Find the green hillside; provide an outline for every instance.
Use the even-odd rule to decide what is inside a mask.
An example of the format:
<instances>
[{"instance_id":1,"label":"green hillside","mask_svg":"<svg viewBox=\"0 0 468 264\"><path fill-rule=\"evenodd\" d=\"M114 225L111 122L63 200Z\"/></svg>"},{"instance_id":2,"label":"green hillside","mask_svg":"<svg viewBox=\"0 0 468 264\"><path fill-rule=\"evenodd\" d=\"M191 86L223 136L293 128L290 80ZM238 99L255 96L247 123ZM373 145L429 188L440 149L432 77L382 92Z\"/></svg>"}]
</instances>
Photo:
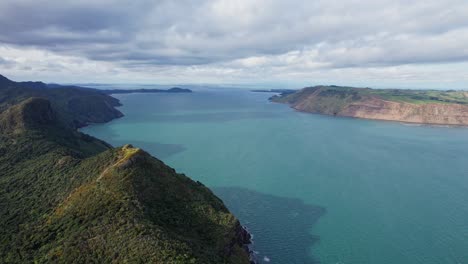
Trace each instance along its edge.
<instances>
[{"instance_id":1,"label":"green hillside","mask_svg":"<svg viewBox=\"0 0 468 264\"><path fill-rule=\"evenodd\" d=\"M0 116L0 263L250 263L244 244L249 242L249 236L236 219L213 193L199 182L195 182L139 149L128 146L112 148L104 142L76 131L64 123L53 106L60 105L41 98L29 98L3 111Z\"/></svg>"}]
</instances>

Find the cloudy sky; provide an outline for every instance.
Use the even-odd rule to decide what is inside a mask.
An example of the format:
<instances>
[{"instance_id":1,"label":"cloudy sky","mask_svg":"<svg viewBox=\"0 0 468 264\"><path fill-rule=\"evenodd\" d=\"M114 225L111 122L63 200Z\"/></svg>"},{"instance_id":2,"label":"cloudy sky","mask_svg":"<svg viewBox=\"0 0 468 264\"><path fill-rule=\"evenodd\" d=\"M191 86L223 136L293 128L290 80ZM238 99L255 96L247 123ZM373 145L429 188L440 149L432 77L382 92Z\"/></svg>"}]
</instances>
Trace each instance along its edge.
<instances>
[{"instance_id":1,"label":"cloudy sky","mask_svg":"<svg viewBox=\"0 0 468 264\"><path fill-rule=\"evenodd\" d=\"M88 82L121 83L159 83L256 84L294 87L315 84L342 84L359 86L425 88L468 88L468 0L234 0L119 0L113 1L103 0L57 1L47 0L1 0L0 5L0 73L16 80L40 80L63 83Z\"/></svg>"}]
</instances>

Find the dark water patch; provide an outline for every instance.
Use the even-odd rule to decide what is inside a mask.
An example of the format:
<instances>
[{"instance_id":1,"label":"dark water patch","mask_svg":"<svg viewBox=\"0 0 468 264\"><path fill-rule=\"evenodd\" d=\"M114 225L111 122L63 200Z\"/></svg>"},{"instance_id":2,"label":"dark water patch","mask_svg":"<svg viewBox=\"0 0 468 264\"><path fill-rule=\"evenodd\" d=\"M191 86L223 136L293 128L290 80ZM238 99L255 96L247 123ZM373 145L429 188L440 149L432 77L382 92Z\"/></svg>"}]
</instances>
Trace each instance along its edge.
<instances>
[{"instance_id":1,"label":"dark water patch","mask_svg":"<svg viewBox=\"0 0 468 264\"><path fill-rule=\"evenodd\" d=\"M309 233L318 220L326 212L325 208L319 206L306 204L298 199L275 196L237 187L217 187L212 190L222 199L233 214L235 214L254 236L253 240L254 242L253 249L258 252L257 256L259 263L292 263L315 264L320 262L313 255L310 249L313 245L319 241L319 237Z\"/></svg>"},{"instance_id":2,"label":"dark water patch","mask_svg":"<svg viewBox=\"0 0 468 264\"><path fill-rule=\"evenodd\" d=\"M153 142L133 140L109 140L109 143L116 147L121 146L127 144L132 144L133 146L141 148L148 152L152 155L158 158L163 160L171 156L183 152L187 148L180 144L169 144Z\"/></svg>"}]
</instances>

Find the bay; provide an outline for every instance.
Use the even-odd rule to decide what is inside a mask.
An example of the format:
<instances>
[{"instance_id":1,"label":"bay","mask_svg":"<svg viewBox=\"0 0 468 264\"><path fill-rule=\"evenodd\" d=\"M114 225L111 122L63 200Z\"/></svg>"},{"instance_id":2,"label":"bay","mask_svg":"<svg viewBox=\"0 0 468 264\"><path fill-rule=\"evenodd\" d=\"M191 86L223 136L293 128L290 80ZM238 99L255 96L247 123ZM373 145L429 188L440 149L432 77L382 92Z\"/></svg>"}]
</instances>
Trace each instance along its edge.
<instances>
[{"instance_id":1,"label":"bay","mask_svg":"<svg viewBox=\"0 0 468 264\"><path fill-rule=\"evenodd\" d=\"M254 246L260 263L324 263L328 264L405 263L468 263L468 129L459 127L442 127L413 125L390 122L333 117L296 112L285 105L271 103L266 99L273 94L230 89L205 89L189 94L137 94L115 95L124 104L120 109L126 116L111 122L87 127L81 130L117 146L130 143L146 150L177 170L210 187L254 235Z\"/></svg>"}]
</instances>

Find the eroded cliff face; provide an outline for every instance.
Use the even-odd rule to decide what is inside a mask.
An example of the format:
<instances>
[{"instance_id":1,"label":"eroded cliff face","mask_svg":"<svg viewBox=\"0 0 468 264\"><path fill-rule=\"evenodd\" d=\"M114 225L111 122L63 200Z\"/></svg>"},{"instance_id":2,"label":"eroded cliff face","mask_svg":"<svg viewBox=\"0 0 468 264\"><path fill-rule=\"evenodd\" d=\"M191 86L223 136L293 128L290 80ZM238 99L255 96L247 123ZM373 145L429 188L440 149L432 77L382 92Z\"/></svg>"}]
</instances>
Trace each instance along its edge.
<instances>
[{"instance_id":1,"label":"eroded cliff face","mask_svg":"<svg viewBox=\"0 0 468 264\"><path fill-rule=\"evenodd\" d=\"M275 96L271 98L273 102L286 103L298 111L330 115L352 117L370 119L394 121L413 123L448 125L468 125L468 104L448 103L441 102L427 103L412 103L406 102L385 100L376 96L360 93L359 90L349 90L341 91L318 88L307 88L291 95Z\"/></svg>"},{"instance_id":2,"label":"eroded cliff face","mask_svg":"<svg viewBox=\"0 0 468 264\"><path fill-rule=\"evenodd\" d=\"M361 118L383 120L397 121L415 123L450 125L468 125L468 105L450 104L440 104L436 103L428 104L415 104L400 102L385 101L381 99L372 98L349 104L341 111L336 115Z\"/></svg>"}]
</instances>

